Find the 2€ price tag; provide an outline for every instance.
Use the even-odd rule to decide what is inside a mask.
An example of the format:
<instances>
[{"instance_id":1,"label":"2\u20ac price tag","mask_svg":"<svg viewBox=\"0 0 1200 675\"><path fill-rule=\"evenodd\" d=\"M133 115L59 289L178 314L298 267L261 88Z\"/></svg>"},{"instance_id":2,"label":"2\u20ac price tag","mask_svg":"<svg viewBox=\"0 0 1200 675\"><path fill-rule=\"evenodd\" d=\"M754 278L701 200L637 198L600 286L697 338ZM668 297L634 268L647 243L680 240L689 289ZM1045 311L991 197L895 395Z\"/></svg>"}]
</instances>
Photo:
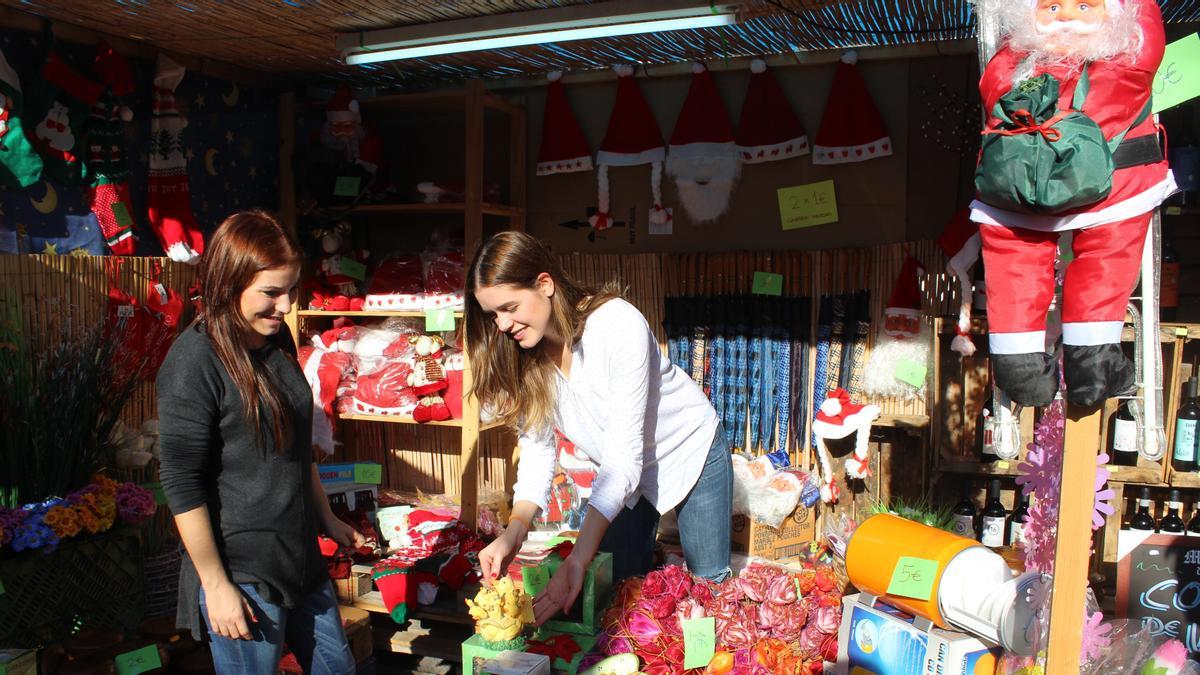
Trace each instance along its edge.
<instances>
[{"instance_id":1,"label":"2\u20ac price tag","mask_svg":"<svg viewBox=\"0 0 1200 675\"><path fill-rule=\"evenodd\" d=\"M756 294L765 295L782 296L782 291L783 275L772 273L755 271L753 276L752 289L752 293Z\"/></svg>"},{"instance_id":2,"label":"2\u20ac price tag","mask_svg":"<svg viewBox=\"0 0 1200 675\"><path fill-rule=\"evenodd\" d=\"M425 331L430 332L453 331L455 328L455 319L453 310L450 308L441 308L437 309L426 310L425 317Z\"/></svg>"},{"instance_id":3,"label":"2\u20ac price tag","mask_svg":"<svg viewBox=\"0 0 1200 675\"><path fill-rule=\"evenodd\" d=\"M117 675L135 675L163 667L156 644L152 644L140 649L122 654L115 658Z\"/></svg>"},{"instance_id":4,"label":"2\u20ac price tag","mask_svg":"<svg viewBox=\"0 0 1200 675\"><path fill-rule=\"evenodd\" d=\"M684 669L705 668L713 658L715 651L715 620L712 616L695 619L684 619L681 623L683 633L685 654L684 659Z\"/></svg>"},{"instance_id":5,"label":"2\u20ac price tag","mask_svg":"<svg viewBox=\"0 0 1200 675\"><path fill-rule=\"evenodd\" d=\"M549 569L539 566L537 567L528 567L522 568L522 577L526 594L531 596L535 596L543 590L548 584L550 577Z\"/></svg>"},{"instance_id":6,"label":"2\u20ac price tag","mask_svg":"<svg viewBox=\"0 0 1200 675\"><path fill-rule=\"evenodd\" d=\"M908 384L918 389L925 385L927 370L926 366L907 359L902 359L895 364L894 375L895 379Z\"/></svg>"},{"instance_id":7,"label":"2\u20ac price tag","mask_svg":"<svg viewBox=\"0 0 1200 675\"><path fill-rule=\"evenodd\" d=\"M361 178L357 176L340 176L336 179L333 192L334 196L345 197L357 197L359 193Z\"/></svg>"},{"instance_id":8,"label":"2\u20ac price tag","mask_svg":"<svg viewBox=\"0 0 1200 675\"><path fill-rule=\"evenodd\" d=\"M381 484L382 465L372 463L356 463L354 466L354 478L352 482L366 484Z\"/></svg>"},{"instance_id":9,"label":"2\u20ac price tag","mask_svg":"<svg viewBox=\"0 0 1200 675\"><path fill-rule=\"evenodd\" d=\"M897 563L887 590L887 594L925 600L930 600L938 569L938 562L926 559L907 556L901 556Z\"/></svg>"}]
</instances>

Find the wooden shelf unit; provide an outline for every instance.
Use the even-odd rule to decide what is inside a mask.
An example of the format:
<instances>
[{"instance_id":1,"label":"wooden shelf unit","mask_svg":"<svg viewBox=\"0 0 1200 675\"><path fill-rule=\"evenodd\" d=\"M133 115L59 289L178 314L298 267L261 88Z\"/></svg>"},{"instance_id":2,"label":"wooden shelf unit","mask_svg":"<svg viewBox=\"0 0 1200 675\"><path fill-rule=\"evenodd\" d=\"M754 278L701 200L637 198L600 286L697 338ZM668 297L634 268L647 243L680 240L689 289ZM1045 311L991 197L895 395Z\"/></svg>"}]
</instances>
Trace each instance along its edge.
<instances>
[{"instance_id":1,"label":"wooden shelf unit","mask_svg":"<svg viewBox=\"0 0 1200 675\"><path fill-rule=\"evenodd\" d=\"M465 200L461 203L423 204L377 204L359 205L350 210L350 217L380 215L425 214L462 215L464 230L464 260L470 261L482 243L484 216L499 217L507 220L507 229L523 231L525 227L526 115L523 107L484 90L482 80L472 80L463 90L394 95L363 99L359 103L366 114L400 115L413 112L462 111L465 115ZM458 489L461 502L461 520L472 529L477 521L480 442L480 432L500 425L481 424L478 400L468 396L463 400L463 420L424 423L431 426L456 428L461 431L460 456L462 469ZM500 111L509 117L509 204L484 202L484 116L487 109ZM296 305L285 321L299 345L303 321L325 317L425 317L424 312L363 311L359 312L330 312L318 310L302 310ZM342 415L341 419L358 423L382 423L419 424L410 419L369 415ZM471 373L464 350L463 391L471 391ZM286 119L285 140L294 138L294 119ZM285 203L283 210L294 227L294 203ZM288 184L287 201L294 202L294 192ZM289 99L285 109L295 111L294 100ZM284 173L281 178L290 180L290 173ZM455 312L456 319L462 319L462 312Z\"/></svg>"}]
</instances>

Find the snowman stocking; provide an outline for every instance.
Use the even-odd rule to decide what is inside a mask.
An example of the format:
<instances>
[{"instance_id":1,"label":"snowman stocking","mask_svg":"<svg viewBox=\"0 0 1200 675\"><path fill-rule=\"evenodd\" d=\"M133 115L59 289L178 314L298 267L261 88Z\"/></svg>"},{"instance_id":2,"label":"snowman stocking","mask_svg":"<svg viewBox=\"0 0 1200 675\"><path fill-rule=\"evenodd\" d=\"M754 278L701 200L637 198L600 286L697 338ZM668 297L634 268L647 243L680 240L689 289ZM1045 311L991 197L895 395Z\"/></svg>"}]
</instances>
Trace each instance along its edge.
<instances>
[{"instance_id":1,"label":"snowman stocking","mask_svg":"<svg viewBox=\"0 0 1200 675\"><path fill-rule=\"evenodd\" d=\"M13 190L30 186L40 180L43 166L41 158L34 149L25 135L21 117L24 112L24 98L17 75L0 51L0 190Z\"/></svg>"},{"instance_id":2,"label":"snowman stocking","mask_svg":"<svg viewBox=\"0 0 1200 675\"><path fill-rule=\"evenodd\" d=\"M151 150L149 163L148 200L150 223L168 257L178 262L197 263L204 249L203 237L192 213L182 137L186 122L176 107L174 93L185 73L185 69L165 56L159 54L154 81L154 98L151 125Z\"/></svg>"},{"instance_id":3,"label":"snowman stocking","mask_svg":"<svg viewBox=\"0 0 1200 675\"><path fill-rule=\"evenodd\" d=\"M88 194L91 210L96 216L107 244L115 255L133 255L136 242L132 235L132 208L128 183L130 172L125 162L123 124L133 118L130 109L120 104L120 98L134 91L132 73L126 60L102 42L97 48L95 69L108 88L92 108L86 126L88 145L88 166L92 179Z\"/></svg>"}]
</instances>

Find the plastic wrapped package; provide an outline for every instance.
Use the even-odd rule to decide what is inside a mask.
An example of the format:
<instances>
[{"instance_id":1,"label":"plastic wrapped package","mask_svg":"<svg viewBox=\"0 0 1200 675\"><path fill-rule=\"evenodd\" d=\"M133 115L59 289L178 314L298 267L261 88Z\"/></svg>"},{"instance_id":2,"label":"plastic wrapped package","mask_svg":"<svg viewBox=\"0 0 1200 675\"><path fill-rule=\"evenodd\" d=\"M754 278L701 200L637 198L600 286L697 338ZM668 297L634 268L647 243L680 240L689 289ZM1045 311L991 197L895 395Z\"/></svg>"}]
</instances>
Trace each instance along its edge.
<instances>
[{"instance_id":1,"label":"plastic wrapped package","mask_svg":"<svg viewBox=\"0 0 1200 675\"><path fill-rule=\"evenodd\" d=\"M391 330L378 327L359 327L353 351L356 362L356 371L361 374L371 372L380 367L389 356L385 352L400 355L405 348L397 342L407 342L407 336L396 330Z\"/></svg>"},{"instance_id":2,"label":"plastic wrapped package","mask_svg":"<svg viewBox=\"0 0 1200 675\"><path fill-rule=\"evenodd\" d=\"M382 261L377 267L368 286L363 310L420 311L424 307L424 282L422 264L419 256L409 254L392 256Z\"/></svg>"},{"instance_id":3,"label":"plastic wrapped package","mask_svg":"<svg viewBox=\"0 0 1200 675\"><path fill-rule=\"evenodd\" d=\"M357 385L352 397L352 414L411 416L419 400L414 391L407 383L412 371L412 363L403 359L385 359L381 365L369 373L360 373L357 378Z\"/></svg>"},{"instance_id":4,"label":"plastic wrapped package","mask_svg":"<svg viewBox=\"0 0 1200 675\"><path fill-rule=\"evenodd\" d=\"M298 359L303 373L312 391L313 406L312 415L312 442L327 455L334 452L333 434L336 400L343 388L345 380L354 373L353 358L351 354L339 351L328 351L316 346L303 346L298 351Z\"/></svg>"},{"instance_id":5,"label":"plastic wrapped package","mask_svg":"<svg viewBox=\"0 0 1200 675\"><path fill-rule=\"evenodd\" d=\"M427 253L424 257L424 310L449 308L460 311L464 307L463 292L465 285L463 252L459 250L445 250L443 251Z\"/></svg>"},{"instance_id":6,"label":"plastic wrapped package","mask_svg":"<svg viewBox=\"0 0 1200 675\"><path fill-rule=\"evenodd\" d=\"M755 521L778 529L786 517L794 511L801 495L806 477L790 470L777 470L767 455L752 459L739 455L733 455L734 479L733 512L751 516Z\"/></svg>"}]
</instances>

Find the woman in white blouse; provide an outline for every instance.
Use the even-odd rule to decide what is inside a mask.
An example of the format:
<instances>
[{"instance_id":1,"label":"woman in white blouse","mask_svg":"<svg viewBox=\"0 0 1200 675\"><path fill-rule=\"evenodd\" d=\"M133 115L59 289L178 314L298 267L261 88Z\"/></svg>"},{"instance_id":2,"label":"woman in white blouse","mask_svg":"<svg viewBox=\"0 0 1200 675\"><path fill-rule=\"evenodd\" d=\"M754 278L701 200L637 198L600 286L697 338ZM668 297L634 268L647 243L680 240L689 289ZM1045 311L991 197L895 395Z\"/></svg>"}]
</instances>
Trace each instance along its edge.
<instances>
[{"instance_id":1,"label":"woman in white blouse","mask_svg":"<svg viewBox=\"0 0 1200 675\"><path fill-rule=\"evenodd\" d=\"M589 290L568 277L545 246L528 234L505 231L486 241L477 254L467 274L465 321L475 395L504 422L520 430L520 454L512 515L504 533L479 554L485 584L505 574L540 509L545 509L554 472L556 427L599 467L576 546L533 603L538 624L572 606L582 586L584 571L598 550L613 552L614 579L646 573L651 566L659 515L675 508L686 561L692 573L718 581L729 575L732 472L730 452L716 412L698 385L663 356L645 317L612 287Z\"/></svg>"}]
</instances>

